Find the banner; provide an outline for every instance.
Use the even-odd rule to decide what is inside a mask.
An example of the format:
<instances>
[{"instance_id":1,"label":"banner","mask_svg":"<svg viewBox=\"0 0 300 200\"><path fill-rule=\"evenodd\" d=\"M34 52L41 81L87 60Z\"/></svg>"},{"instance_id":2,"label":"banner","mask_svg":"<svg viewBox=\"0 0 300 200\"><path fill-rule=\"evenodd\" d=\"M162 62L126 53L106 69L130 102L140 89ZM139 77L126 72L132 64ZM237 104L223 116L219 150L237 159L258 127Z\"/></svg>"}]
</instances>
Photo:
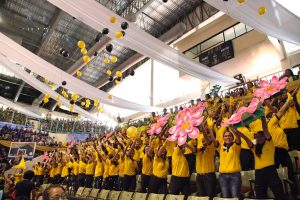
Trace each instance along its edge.
<instances>
[{"instance_id":1,"label":"banner","mask_svg":"<svg viewBox=\"0 0 300 200\"><path fill-rule=\"evenodd\" d=\"M8 155L9 158L16 157L23 155L24 158L33 158L34 156L35 151L36 147L36 143L34 142L11 142L10 147L10 149Z\"/></svg>"}]
</instances>

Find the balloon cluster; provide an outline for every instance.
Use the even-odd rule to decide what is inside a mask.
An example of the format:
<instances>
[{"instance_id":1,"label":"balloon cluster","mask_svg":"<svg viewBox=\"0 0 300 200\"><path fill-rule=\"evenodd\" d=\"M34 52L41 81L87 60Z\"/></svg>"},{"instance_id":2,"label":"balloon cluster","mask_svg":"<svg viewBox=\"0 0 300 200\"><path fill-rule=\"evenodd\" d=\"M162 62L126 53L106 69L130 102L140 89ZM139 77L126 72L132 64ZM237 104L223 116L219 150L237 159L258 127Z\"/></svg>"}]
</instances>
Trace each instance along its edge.
<instances>
[{"instance_id":1,"label":"balloon cluster","mask_svg":"<svg viewBox=\"0 0 300 200\"><path fill-rule=\"evenodd\" d=\"M49 95L48 93L44 95L43 99L43 103L46 104L49 102L50 94Z\"/></svg>"}]
</instances>

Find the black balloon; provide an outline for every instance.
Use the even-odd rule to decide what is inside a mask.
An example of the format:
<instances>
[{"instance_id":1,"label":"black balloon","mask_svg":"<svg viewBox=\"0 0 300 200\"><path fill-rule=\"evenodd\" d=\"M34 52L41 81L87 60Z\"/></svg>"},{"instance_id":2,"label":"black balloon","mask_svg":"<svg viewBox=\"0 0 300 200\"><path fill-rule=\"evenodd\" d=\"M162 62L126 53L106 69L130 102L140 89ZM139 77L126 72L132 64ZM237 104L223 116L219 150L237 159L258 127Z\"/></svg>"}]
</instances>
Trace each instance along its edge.
<instances>
[{"instance_id":1,"label":"black balloon","mask_svg":"<svg viewBox=\"0 0 300 200\"><path fill-rule=\"evenodd\" d=\"M169 1L167 0L163 0L164 3L167 3Z\"/></svg>"},{"instance_id":2,"label":"black balloon","mask_svg":"<svg viewBox=\"0 0 300 200\"><path fill-rule=\"evenodd\" d=\"M106 44L106 51L111 52L113 48L113 45L112 44L108 44L107 46Z\"/></svg>"},{"instance_id":3,"label":"black balloon","mask_svg":"<svg viewBox=\"0 0 300 200\"><path fill-rule=\"evenodd\" d=\"M110 82L113 81L113 76L109 76L109 79L108 79Z\"/></svg>"},{"instance_id":4,"label":"black balloon","mask_svg":"<svg viewBox=\"0 0 300 200\"><path fill-rule=\"evenodd\" d=\"M125 31L121 31L121 32L124 38L125 34Z\"/></svg>"},{"instance_id":5,"label":"black balloon","mask_svg":"<svg viewBox=\"0 0 300 200\"><path fill-rule=\"evenodd\" d=\"M63 51L62 55L64 56L62 57L69 57L69 53L67 51Z\"/></svg>"},{"instance_id":6,"label":"black balloon","mask_svg":"<svg viewBox=\"0 0 300 200\"><path fill-rule=\"evenodd\" d=\"M64 54L62 53L66 50L64 48L60 48L59 51L60 54Z\"/></svg>"},{"instance_id":7,"label":"black balloon","mask_svg":"<svg viewBox=\"0 0 300 200\"><path fill-rule=\"evenodd\" d=\"M96 50L94 53L94 56L97 56L98 54L98 52Z\"/></svg>"},{"instance_id":8,"label":"black balloon","mask_svg":"<svg viewBox=\"0 0 300 200\"><path fill-rule=\"evenodd\" d=\"M121 28L124 30L126 30L128 27L128 23L126 22L122 22L121 24Z\"/></svg>"},{"instance_id":9,"label":"black balloon","mask_svg":"<svg viewBox=\"0 0 300 200\"><path fill-rule=\"evenodd\" d=\"M104 28L102 31L102 35L103 34L107 35L109 33L109 29L108 28Z\"/></svg>"},{"instance_id":10,"label":"black balloon","mask_svg":"<svg viewBox=\"0 0 300 200\"><path fill-rule=\"evenodd\" d=\"M101 38L102 34L103 33L98 33L95 38L95 42L99 42Z\"/></svg>"},{"instance_id":11,"label":"black balloon","mask_svg":"<svg viewBox=\"0 0 300 200\"><path fill-rule=\"evenodd\" d=\"M70 100L70 104L73 104L71 105L75 104L74 100Z\"/></svg>"},{"instance_id":12,"label":"black balloon","mask_svg":"<svg viewBox=\"0 0 300 200\"><path fill-rule=\"evenodd\" d=\"M135 73L132 69L129 74L132 76L136 75L135 74Z\"/></svg>"},{"instance_id":13,"label":"black balloon","mask_svg":"<svg viewBox=\"0 0 300 200\"><path fill-rule=\"evenodd\" d=\"M64 86L68 83L66 81L62 81L62 85Z\"/></svg>"},{"instance_id":14,"label":"black balloon","mask_svg":"<svg viewBox=\"0 0 300 200\"><path fill-rule=\"evenodd\" d=\"M117 77L116 80L121 81L121 77Z\"/></svg>"}]
</instances>

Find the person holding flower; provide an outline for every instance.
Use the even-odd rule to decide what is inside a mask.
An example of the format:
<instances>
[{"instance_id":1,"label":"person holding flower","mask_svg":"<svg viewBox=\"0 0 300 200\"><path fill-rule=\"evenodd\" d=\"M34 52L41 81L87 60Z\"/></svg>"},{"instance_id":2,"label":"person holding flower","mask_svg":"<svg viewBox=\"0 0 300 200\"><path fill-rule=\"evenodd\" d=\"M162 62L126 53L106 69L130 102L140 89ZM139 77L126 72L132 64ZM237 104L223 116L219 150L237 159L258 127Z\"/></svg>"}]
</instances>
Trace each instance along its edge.
<instances>
[{"instance_id":1,"label":"person holding flower","mask_svg":"<svg viewBox=\"0 0 300 200\"><path fill-rule=\"evenodd\" d=\"M248 138L240 132L235 129L231 129L235 134L243 138L247 143L249 147L253 151L255 158L255 190L256 198L262 199L267 197L267 190L269 186L274 194L276 200L281 200L285 199L282 184L277 172L275 165L274 154L275 156L275 148L273 140L269 132L267 123L266 119L264 116L261 117L262 129L255 133L255 144Z\"/></svg>"},{"instance_id":2,"label":"person holding flower","mask_svg":"<svg viewBox=\"0 0 300 200\"><path fill-rule=\"evenodd\" d=\"M219 177L219 181L221 189L222 197L225 198L240 198L241 194L241 173L240 175L241 169L240 157L241 147L241 140L240 136L235 134L235 139L233 133L228 130L226 130L223 136L223 143L221 143L215 139L215 135L211 134L210 135L215 146L217 148L220 155Z\"/></svg>"}]
</instances>

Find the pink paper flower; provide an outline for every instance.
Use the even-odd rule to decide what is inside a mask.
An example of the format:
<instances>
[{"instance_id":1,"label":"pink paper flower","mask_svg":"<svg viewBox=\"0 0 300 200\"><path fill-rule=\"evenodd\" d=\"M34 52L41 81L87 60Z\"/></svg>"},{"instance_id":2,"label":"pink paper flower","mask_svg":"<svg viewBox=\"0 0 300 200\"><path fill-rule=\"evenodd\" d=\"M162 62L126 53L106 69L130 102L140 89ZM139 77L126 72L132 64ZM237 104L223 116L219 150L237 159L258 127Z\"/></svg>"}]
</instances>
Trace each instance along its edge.
<instances>
[{"instance_id":1,"label":"pink paper flower","mask_svg":"<svg viewBox=\"0 0 300 200\"><path fill-rule=\"evenodd\" d=\"M172 141L176 141L176 139L179 146L180 146L186 143L188 137L195 139L199 136L199 131L197 127L198 126L203 122L203 118L202 116L203 110L204 109L200 108L195 111L193 109L189 108L184 108L183 110L179 112L175 118L176 125L170 128L169 131L170 137L169 135L168 140Z\"/></svg>"},{"instance_id":2,"label":"pink paper flower","mask_svg":"<svg viewBox=\"0 0 300 200\"><path fill-rule=\"evenodd\" d=\"M113 133L113 131L105 133L106 140L107 138L108 140L109 136L110 138Z\"/></svg>"},{"instance_id":3,"label":"pink paper flower","mask_svg":"<svg viewBox=\"0 0 300 200\"><path fill-rule=\"evenodd\" d=\"M163 128L168 121L168 120L170 117L170 115L168 114L163 117L157 117L157 122L153 124L150 125L150 129L146 132L150 135L156 134L160 134L161 133Z\"/></svg>"},{"instance_id":4,"label":"pink paper flower","mask_svg":"<svg viewBox=\"0 0 300 200\"><path fill-rule=\"evenodd\" d=\"M239 123L243 120L243 116L247 113L249 114L253 114L260 105L260 102L258 98L253 98L250 103L248 107L243 107L239 108L237 112L230 117L227 121L222 123L222 126L228 127L227 126Z\"/></svg>"},{"instance_id":5,"label":"pink paper flower","mask_svg":"<svg viewBox=\"0 0 300 200\"><path fill-rule=\"evenodd\" d=\"M287 81L286 83L287 77L285 77L280 80L279 79L277 76L273 76L270 82L269 84L269 82L265 80L261 80L260 83L260 88L258 88L254 89L253 93L256 97L260 98L260 101L263 101L268 98L277 93L281 90L285 88L287 83Z\"/></svg>"}]
</instances>

